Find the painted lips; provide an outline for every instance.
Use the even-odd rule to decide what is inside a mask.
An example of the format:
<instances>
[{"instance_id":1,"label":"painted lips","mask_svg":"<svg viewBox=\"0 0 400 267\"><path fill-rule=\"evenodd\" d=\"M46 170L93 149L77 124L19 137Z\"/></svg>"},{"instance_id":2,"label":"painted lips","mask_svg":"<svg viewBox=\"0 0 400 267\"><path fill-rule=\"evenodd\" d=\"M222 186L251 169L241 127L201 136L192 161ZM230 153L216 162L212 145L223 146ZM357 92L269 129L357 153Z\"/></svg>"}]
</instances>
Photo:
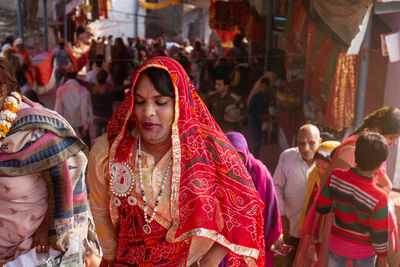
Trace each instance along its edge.
<instances>
[{"instance_id":1,"label":"painted lips","mask_svg":"<svg viewBox=\"0 0 400 267\"><path fill-rule=\"evenodd\" d=\"M155 128L155 127L158 125L150 122L144 122L143 124L143 128L147 130L151 130Z\"/></svg>"}]
</instances>

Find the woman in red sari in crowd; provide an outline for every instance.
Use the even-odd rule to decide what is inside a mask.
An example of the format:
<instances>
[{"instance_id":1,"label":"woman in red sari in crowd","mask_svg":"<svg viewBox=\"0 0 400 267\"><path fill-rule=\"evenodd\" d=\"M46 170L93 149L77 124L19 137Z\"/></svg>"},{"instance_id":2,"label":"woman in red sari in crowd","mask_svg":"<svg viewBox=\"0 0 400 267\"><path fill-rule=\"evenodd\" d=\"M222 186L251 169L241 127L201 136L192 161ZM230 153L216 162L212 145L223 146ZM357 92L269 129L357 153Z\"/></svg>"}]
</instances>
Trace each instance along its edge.
<instances>
[{"instance_id":1,"label":"woman in red sari in crowd","mask_svg":"<svg viewBox=\"0 0 400 267\"><path fill-rule=\"evenodd\" d=\"M224 257L229 253L228 265L264 266L263 210L264 206L243 163L200 99L181 65L172 59L164 57L155 57L144 63L136 74L132 90L108 124L107 134L98 138L89 157L89 172L90 202L98 235L103 251L102 266L217 266Z\"/></svg>"},{"instance_id":2,"label":"woman in red sari in crowd","mask_svg":"<svg viewBox=\"0 0 400 267\"><path fill-rule=\"evenodd\" d=\"M400 110L393 107L386 106L379 109L364 119L362 125L348 138L344 141L336 148L328 169L325 172L320 181L320 188L323 188L332 171L337 168L344 169L348 169L355 166L355 159L354 155L356 142L359 135L363 130L368 130L377 132L383 135L389 145L396 145L400 136ZM333 222L334 212L326 215L321 216L321 222L318 233L319 234L320 246L319 252L315 261L317 267L326 266L326 262L328 249L336 251L341 248L334 245L340 243L330 239L331 226ZM385 192L390 193L392 186L391 182L386 173L386 163L384 162L378 172L374 173L374 180ZM391 209L389 216L389 233L393 248L397 248L397 224L394 209ZM310 209L315 209L315 202ZM303 265L294 265L298 267ZM389 204L393 202L389 201Z\"/></svg>"}]
</instances>

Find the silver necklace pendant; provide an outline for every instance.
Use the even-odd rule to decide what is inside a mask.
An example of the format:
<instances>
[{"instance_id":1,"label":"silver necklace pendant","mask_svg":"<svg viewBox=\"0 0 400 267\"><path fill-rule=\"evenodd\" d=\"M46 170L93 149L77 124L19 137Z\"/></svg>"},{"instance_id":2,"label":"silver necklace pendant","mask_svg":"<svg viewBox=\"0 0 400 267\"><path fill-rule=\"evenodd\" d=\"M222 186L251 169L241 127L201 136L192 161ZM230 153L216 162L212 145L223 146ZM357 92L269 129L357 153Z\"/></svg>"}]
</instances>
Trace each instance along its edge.
<instances>
[{"instance_id":1,"label":"silver necklace pendant","mask_svg":"<svg viewBox=\"0 0 400 267\"><path fill-rule=\"evenodd\" d=\"M128 163L124 162L125 163L116 162L111 165L110 172L111 179L110 182L110 189L113 195L119 197L125 197L130 194L133 189L134 186L135 176L132 171Z\"/></svg>"},{"instance_id":2,"label":"silver necklace pendant","mask_svg":"<svg viewBox=\"0 0 400 267\"><path fill-rule=\"evenodd\" d=\"M144 226L143 224L143 230L145 234L150 234L151 232L151 228L149 224L145 224Z\"/></svg>"}]
</instances>

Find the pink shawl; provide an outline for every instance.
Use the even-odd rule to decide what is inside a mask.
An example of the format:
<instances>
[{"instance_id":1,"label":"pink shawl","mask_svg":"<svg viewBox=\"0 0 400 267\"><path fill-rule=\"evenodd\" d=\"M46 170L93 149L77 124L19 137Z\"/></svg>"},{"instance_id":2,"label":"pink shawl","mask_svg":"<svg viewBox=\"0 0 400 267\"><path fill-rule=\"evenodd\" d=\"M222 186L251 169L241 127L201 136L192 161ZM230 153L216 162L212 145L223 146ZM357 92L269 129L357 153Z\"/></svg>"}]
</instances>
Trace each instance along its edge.
<instances>
[{"instance_id":1,"label":"pink shawl","mask_svg":"<svg viewBox=\"0 0 400 267\"><path fill-rule=\"evenodd\" d=\"M259 160L254 157L249 151L246 139L242 134L236 132L232 132L227 134L228 139L232 144L236 151L242 153L245 157L245 166L252 178L257 191L260 197L265 204L263 215L264 217L264 235L266 243L266 266L273 266L273 255L269 247L276 242L282 232L282 228L277 198L271 174L265 165Z\"/></svg>"}]
</instances>

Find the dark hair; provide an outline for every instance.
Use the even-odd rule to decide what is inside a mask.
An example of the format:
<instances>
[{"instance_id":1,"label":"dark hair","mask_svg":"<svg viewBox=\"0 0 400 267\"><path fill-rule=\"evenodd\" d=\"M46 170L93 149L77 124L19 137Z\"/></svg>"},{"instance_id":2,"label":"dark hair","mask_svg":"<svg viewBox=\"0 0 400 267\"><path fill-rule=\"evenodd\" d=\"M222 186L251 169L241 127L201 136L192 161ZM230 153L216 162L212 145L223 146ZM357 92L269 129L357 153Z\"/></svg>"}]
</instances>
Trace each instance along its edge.
<instances>
[{"instance_id":1,"label":"dark hair","mask_svg":"<svg viewBox=\"0 0 400 267\"><path fill-rule=\"evenodd\" d=\"M199 50L200 48L201 50L201 42L197 40L196 42L195 40L195 48Z\"/></svg>"},{"instance_id":2,"label":"dark hair","mask_svg":"<svg viewBox=\"0 0 400 267\"><path fill-rule=\"evenodd\" d=\"M320 132L320 136L322 140L322 142L328 141L331 140L337 141L337 137L336 139L335 136L331 133L324 131L322 132Z\"/></svg>"},{"instance_id":3,"label":"dark hair","mask_svg":"<svg viewBox=\"0 0 400 267\"><path fill-rule=\"evenodd\" d=\"M326 157L321 154L317 152L316 152L314 156L314 160L319 159L323 160L324 161L329 163L331 161L331 157L330 155Z\"/></svg>"},{"instance_id":4,"label":"dark hair","mask_svg":"<svg viewBox=\"0 0 400 267\"><path fill-rule=\"evenodd\" d=\"M230 80L229 77L218 77L217 76L216 81L219 80L223 80L224 84L225 85L229 85L230 84Z\"/></svg>"},{"instance_id":5,"label":"dark hair","mask_svg":"<svg viewBox=\"0 0 400 267\"><path fill-rule=\"evenodd\" d=\"M28 98L29 99L34 102L38 102L39 104L39 99L37 93L31 89L29 89L29 90L25 92L24 96Z\"/></svg>"},{"instance_id":6,"label":"dark hair","mask_svg":"<svg viewBox=\"0 0 400 267\"><path fill-rule=\"evenodd\" d=\"M374 130L375 127L379 133L383 135L392 134L400 134L400 110L397 108L389 106L385 106L377 110L373 113L364 119L362 125L352 134L357 134L361 133L365 129Z\"/></svg>"},{"instance_id":7,"label":"dark hair","mask_svg":"<svg viewBox=\"0 0 400 267\"><path fill-rule=\"evenodd\" d=\"M84 33L85 32L85 28L82 26L78 26L76 30L76 32L78 35Z\"/></svg>"},{"instance_id":8,"label":"dark hair","mask_svg":"<svg viewBox=\"0 0 400 267\"><path fill-rule=\"evenodd\" d=\"M65 46L66 42L64 38L60 38L58 41L58 44L61 46Z\"/></svg>"},{"instance_id":9,"label":"dark hair","mask_svg":"<svg viewBox=\"0 0 400 267\"><path fill-rule=\"evenodd\" d=\"M7 44L13 45L14 41L14 36L12 35L8 35L7 37L6 35L5 41L4 39L3 45L9 43Z\"/></svg>"},{"instance_id":10,"label":"dark hair","mask_svg":"<svg viewBox=\"0 0 400 267\"><path fill-rule=\"evenodd\" d=\"M367 170L367 171L376 169L380 164L386 160L388 155L389 149L386 139L380 134L375 132L363 131L359 136L356 143L355 154L355 161L359 169L363 170Z\"/></svg>"},{"instance_id":11,"label":"dark hair","mask_svg":"<svg viewBox=\"0 0 400 267\"><path fill-rule=\"evenodd\" d=\"M152 83L156 91L162 95L163 96L175 97L174 87L171 79L169 73L165 70L159 68L151 67L144 70L140 73L140 77L144 74L148 76L148 77Z\"/></svg>"},{"instance_id":12,"label":"dark hair","mask_svg":"<svg viewBox=\"0 0 400 267\"><path fill-rule=\"evenodd\" d=\"M100 70L96 75L96 79L99 84L105 84L107 80L108 76L108 72L104 70Z\"/></svg>"},{"instance_id":13,"label":"dark hair","mask_svg":"<svg viewBox=\"0 0 400 267\"><path fill-rule=\"evenodd\" d=\"M115 43L113 43L117 46L120 46L123 47L121 46L125 47L125 45L122 38L119 37L115 39Z\"/></svg>"},{"instance_id":14,"label":"dark hair","mask_svg":"<svg viewBox=\"0 0 400 267\"><path fill-rule=\"evenodd\" d=\"M260 81L263 85L264 83L268 88L270 86L270 82L269 78L264 78Z\"/></svg>"},{"instance_id":15,"label":"dark hair","mask_svg":"<svg viewBox=\"0 0 400 267\"><path fill-rule=\"evenodd\" d=\"M333 149L330 154L330 155L331 160L334 156L336 152L338 147L337 147Z\"/></svg>"},{"instance_id":16,"label":"dark hair","mask_svg":"<svg viewBox=\"0 0 400 267\"><path fill-rule=\"evenodd\" d=\"M65 75L66 78L69 79L75 79L77 75L77 72L67 72Z\"/></svg>"},{"instance_id":17,"label":"dark hair","mask_svg":"<svg viewBox=\"0 0 400 267\"><path fill-rule=\"evenodd\" d=\"M99 68L102 66L105 59L104 55L101 54L97 54L95 57L94 61L96 66Z\"/></svg>"},{"instance_id":18,"label":"dark hair","mask_svg":"<svg viewBox=\"0 0 400 267\"><path fill-rule=\"evenodd\" d=\"M0 84L5 84L7 88L8 94L13 91L21 92L20 91L20 85L19 85L17 80L13 69L9 61L4 58L0 57Z\"/></svg>"},{"instance_id":19,"label":"dark hair","mask_svg":"<svg viewBox=\"0 0 400 267\"><path fill-rule=\"evenodd\" d=\"M236 34L234 37L234 38L233 42L234 46L240 46L242 44L243 40L243 36L240 34Z\"/></svg>"}]
</instances>

